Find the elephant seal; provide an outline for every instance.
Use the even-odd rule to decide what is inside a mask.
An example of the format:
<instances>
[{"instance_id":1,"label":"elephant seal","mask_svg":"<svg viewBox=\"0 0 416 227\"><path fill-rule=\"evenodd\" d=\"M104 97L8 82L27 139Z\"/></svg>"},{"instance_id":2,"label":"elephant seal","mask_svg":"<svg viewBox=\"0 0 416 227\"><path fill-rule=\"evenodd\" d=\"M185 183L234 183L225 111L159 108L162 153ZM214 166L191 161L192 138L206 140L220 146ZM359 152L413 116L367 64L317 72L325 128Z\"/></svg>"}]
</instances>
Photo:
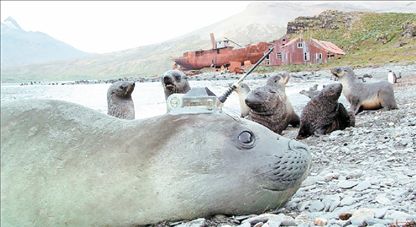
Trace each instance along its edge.
<instances>
[{"instance_id":1,"label":"elephant seal","mask_svg":"<svg viewBox=\"0 0 416 227\"><path fill-rule=\"evenodd\" d=\"M190 90L190 86L187 77L182 71L176 70L168 70L162 75L161 82L164 89L165 97L165 101L171 94L176 93L180 93L184 94Z\"/></svg>"},{"instance_id":2,"label":"elephant seal","mask_svg":"<svg viewBox=\"0 0 416 227\"><path fill-rule=\"evenodd\" d=\"M299 126L300 121L299 117L294 111L292 106L285 93L285 87L290 77L287 73L286 75L277 75L270 77L267 81L265 86L256 88L250 92L245 100L245 102L250 109L249 114L247 119L254 121L265 126L275 132L279 134L290 124L295 127Z\"/></svg>"},{"instance_id":3,"label":"elephant seal","mask_svg":"<svg viewBox=\"0 0 416 227\"><path fill-rule=\"evenodd\" d=\"M245 102L245 100L247 96L251 90L247 84L245 83L240 83L235 90L239 98L240 109L241 115L239 115L243 118L249 115L249 108Z\"/></svg>"},{"instance_id":4,"label":"elephant seal","mask_svg":"<svg viewBox=\"0 0 416 227\"><path fill-rule=\"evenodd\" d=\"M1 208L2 226L131 226L201 217L217 214L233 215L259 213L283 206L296 191L307 174L311 161L309 149L302 143L282 137L256 123L220 112L208 114L167 114L143 120L128 121L112 117L76 104L54 100L24 100L1 103Z\"/></svg>"},{"instance_id":5,"label":"elephant seal","mask_svg":"<svg viewBox=\"0 0 416 227\"><path fill-rule=\"evenodd\" d=\"M123 119L128 119L130 120L135 119L135 112L134 103L132 99L131 95L134 90L135 82L119 81L114 83L108 88L107 95L108 115L116 117Z\"/></svg>"},{"instance_id":6,"label":"elephant seal","mask_svg":"<svg viewBox=\"0 0 416 227\"><path fill-rule=\"evenodd\" d=\"M326 85L317 96L313 97L307 104L303 110L301 116L301 123L297 138L298 139L303 139L315 134L319 135L326 134L336 130L342 130L350 126L355 126L355 116L352 112L348 113L344 106L340 103L338 101L342 91L342 84L336 84Z\"/></svg>"},{"instance_id":7,"label":"elephant seal","mask_svg":"<svg viewBox=\"0 0 416 227\"><path fill-rule=\"evenodd\" d=\"M350 104L350 110L357 114L364 110L377 110L382 108L386 110L396 109L398 108L395 99L394 95L393 86L386 81L382 81L373 83L364 83L358 80L351 67L337 67L332 69L331 68L331 73L339 79L343 86L342 92Z\"/></svg>"}]
</instances>

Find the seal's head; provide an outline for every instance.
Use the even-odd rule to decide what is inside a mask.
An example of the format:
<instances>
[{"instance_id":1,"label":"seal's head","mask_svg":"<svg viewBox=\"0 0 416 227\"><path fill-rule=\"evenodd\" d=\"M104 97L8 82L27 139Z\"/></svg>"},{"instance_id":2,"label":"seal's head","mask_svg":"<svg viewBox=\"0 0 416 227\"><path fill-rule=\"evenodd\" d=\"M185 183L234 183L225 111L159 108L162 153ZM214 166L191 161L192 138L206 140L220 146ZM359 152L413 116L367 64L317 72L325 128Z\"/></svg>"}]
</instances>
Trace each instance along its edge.
<instances>
[{"instance_id":1,"label":"seal's head","mask_svg":"<svg viewBox=\"0 0 416 227\"><path fill-rule=\"evenodd\" d=\"M289 73L284 73L282 74L277 74L272 76L267 80L266 84L270 86L275 86L284 89L284 88L288 82L290 78L290 77Z\"/></svg>"},{"instance_id":2,"label":"seal's head","mask_svg":"<svg viewBox=\"0 0 416 227\"><path fill-rule=\"evenodd\" d=\"M156 165L152 171L153 184L157 189L161 198L157 200L164 204L168 203L185 215L180 218L192 218L221 213L230 215L256 213L282 206L291 197L307 174L311 158L308 148L303 144L278 135L261 125L248 120L229 116L225 114L201 114L199 115L177 115L169 117L162 121L164 126L158 130L163 131L158 136L158 141L164 141L164 151L159 154L154 154L152 163ZM174 168L166 168L177 162ZM166 132L169 127L173 129ZM161 139L166 134L167 138Z\"/></svg>"},{"instance_id":3,"label":"seal's head","mask_svg":"<svg viewBox=\"0 0 416 227\"><path fill-rule=\"evenodd\" d=\"M238 84L238 85L235 91L239 94L247 94L249 93L251 89L249 87L246 83L242 83Z\"/></svg>"},{"instance_id":4,"label":"seal's head","mask_svg":"<svg viewBox=\"0 0 416 227\"><path fill-rule=\"evenodd\" d=\"M345 78L352 77L350 78L355 78L355 75L353 69L350 67L336 67L331 69L331 73L336 77L340 79Z\"/></svg>"},{"instance_id":5,"label":"seal's head","mask_svg":"<svg viewBox=\"0 0 416 227\"><path fill-rule=\"evenodd\" d=\"M168 70L162 75L161 82L164 89L165 97L167 100L167 97L174 93L181 93L183 94L189 91L190 89L189 83L186 75L182 72L178 70Z\"/></svg>"},{"instance_id":6,"label":"seal's head","mask_svg":"<svg viewBox=\"0 0 416 227\"><path fill-rule=\"evenodd\" d=\"M279 105L284 105L283 95L280 95L281 92L277 87L273 86L262 86L264 87L259 87L252 91L248 94L245 100L245 102L250 109L252 111L253 111L258 114L264 115L268 115L273 114Z\"/></svg>"},{"instance_id":7,"label":"seal's head","mask_svg":"<svg viewBox=\"0 0 416 227\"><path fill-rule=\"evenodd\" d=\"M135 86L135 84L134 82L124 81L116 81L118 82L114 82L109 88L107 94L107 98L111 98L112 96L116 96L120 98L131 98L131 95L134 90Z\"/></svg>"},{"instance_id":8,"label":"seal's head","mask_svg":"<svg viewBox=\"0 0 416 227\"><path fill-rule=\"evenodd\" d=\"M343 86L339 83L335 83L333 84L325 85L321 91L316 97L317 99L321 99L323 98L327 100L335 101L336 102L339 98L341 94Z\"/></svg>"}]
</instances>

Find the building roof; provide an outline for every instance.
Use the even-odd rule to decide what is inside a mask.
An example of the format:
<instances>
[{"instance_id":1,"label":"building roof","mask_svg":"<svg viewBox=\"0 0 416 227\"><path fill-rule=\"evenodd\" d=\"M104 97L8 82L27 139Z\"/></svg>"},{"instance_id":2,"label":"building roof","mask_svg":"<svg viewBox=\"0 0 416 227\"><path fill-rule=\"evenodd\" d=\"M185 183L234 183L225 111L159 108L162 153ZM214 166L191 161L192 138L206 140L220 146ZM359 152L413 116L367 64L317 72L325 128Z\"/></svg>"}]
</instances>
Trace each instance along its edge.
<instances>
[{"instance_id":1,"label":"building roof","mask_svg":"<svg viewBox=\"0 0 416 227\"><path fill-rule=\"evenodd\" d=\"M288 46L292 44L302 38L298 37L296 38L295 38L286 43L284 46Z\"/></svg>"},{"instance_id":2,"label":"building roof","mask_svg":"<svg viewBox=\"0 0 416 227\"><path fill-rule=\"evenodd\" d=\"M343 50L334 44L332 42L319 40L311 38L311 40L319 46L319 47L324 49L331 53L343 55L347 54L343 51ZM291 45L296 42L297 42L302 39L301 37L297 37L292 39L283 46L284 47L290 46Z\"/></svg>"},{"instance_id":3,"label":"building roof","mask_svg":"<svg viewBox=\"0 0 416 227\"><path fill-rule=\"evenodd\" d=\"M345 52L337 46L334 44L330 42L326 41L319 40L311 38L313 39L310 39L321 47L329 52L336 54L346 55L345 54Z\"/></svg>"}]
</instances>

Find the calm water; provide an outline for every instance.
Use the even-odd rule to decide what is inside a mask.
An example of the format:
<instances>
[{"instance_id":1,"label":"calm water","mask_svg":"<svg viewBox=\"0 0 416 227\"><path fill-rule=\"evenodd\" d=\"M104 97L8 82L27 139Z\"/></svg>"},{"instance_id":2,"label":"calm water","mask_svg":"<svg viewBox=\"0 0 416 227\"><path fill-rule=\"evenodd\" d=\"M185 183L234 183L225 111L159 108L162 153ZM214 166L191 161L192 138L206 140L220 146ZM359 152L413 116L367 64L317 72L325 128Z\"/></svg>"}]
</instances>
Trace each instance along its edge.
<instances>
[{"instance_id":1,"label":"calm water","mask_svg":"<svg viewBox=\"0 0 416 227\"><path fill-rule=\"evenodd\" d=\"M107 90L110 84L69 85L39 85L21 86L17 84L1 84L1 101L12 100L18 100L32 98L42 98L62 100L76 103L96 110L102 113L107 113L107 102L106 98ZM136 119L141 119L163 114L166 112L166 107L163 89L160 82L148 82L144 83L136 83L135 89L132 97L135 104ZM310 99L298 93L303 89L307 89L316 83L320 84L318 89L321 89L323 84L334 83L331 80L325 78L307 82L289 82L286 89L286 93L296 112L300 115L302 109ZM207 87L219 96L228 88L228 84L235 81L230 80L220 80L216 81L190 81L191 87ZM227 100L224 106L224 110L238 114L240 114L238 96L234 92ZM245 82L249 85L251 89L265 85L265 79L259 80L246 80ZM341 95L340 102L345 103L345 98Z\"/></svg>"}]
</instances>

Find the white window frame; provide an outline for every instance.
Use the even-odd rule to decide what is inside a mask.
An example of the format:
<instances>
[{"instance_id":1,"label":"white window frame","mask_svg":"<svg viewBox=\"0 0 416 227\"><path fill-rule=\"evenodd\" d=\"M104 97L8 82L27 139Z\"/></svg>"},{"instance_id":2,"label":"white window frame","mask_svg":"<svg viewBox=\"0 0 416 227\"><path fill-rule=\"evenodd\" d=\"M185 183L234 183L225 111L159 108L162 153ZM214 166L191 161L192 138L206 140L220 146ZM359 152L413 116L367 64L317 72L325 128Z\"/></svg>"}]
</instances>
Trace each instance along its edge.
<instances>
[{"instance_id":1,"label":"white window frame","mask_svg":"<svg viewBox=\"0 0 416 227\"><path fill-rule=\"evenodd\" d=\"M297 48L303 48L303 42L298 42L297 44Z\"/></svg>"}]
</instances>

